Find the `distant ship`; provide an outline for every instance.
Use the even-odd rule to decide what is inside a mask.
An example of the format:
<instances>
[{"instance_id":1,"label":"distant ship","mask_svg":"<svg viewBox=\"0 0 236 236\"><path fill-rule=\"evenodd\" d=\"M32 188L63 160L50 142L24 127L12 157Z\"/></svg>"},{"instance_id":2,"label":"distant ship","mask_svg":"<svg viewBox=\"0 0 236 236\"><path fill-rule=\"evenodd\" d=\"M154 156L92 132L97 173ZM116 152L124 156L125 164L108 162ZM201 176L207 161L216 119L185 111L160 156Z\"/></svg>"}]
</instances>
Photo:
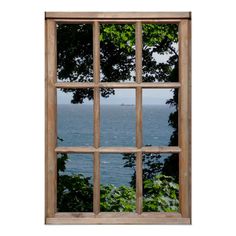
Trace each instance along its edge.
<instances>
[{"instance_id":1,"label":"distant ship","mask_svg":"<svg viewBox=\"0 0 236 236\"><path fill-rule=\"evenodd\" d=\"M123 103L119 106L134 106L134 104L125 104Z\"/></svg>"}]
</instances>

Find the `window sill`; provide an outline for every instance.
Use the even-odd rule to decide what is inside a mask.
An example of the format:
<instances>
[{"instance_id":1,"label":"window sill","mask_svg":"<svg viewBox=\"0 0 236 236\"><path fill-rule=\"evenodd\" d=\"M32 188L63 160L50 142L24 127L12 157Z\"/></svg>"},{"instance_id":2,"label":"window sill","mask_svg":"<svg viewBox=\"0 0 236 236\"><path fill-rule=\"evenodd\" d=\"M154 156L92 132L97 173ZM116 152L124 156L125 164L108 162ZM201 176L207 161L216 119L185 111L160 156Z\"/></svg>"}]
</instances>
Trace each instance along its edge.
<instances>
[{"instance_id":1,"label":"window sill","mask_svg":"<svg viewBox=\"0 0 236 236\"><path fill-rule=\"evenodd\" d=\"M152 213L148 212L140 214L134 213L120 213L108 212L104 212L97 215L93 213L56 213L54 217L50 217L46 218L46 224L168 224L175 225L182 224L187 225L191 224L190 218L186 218L182 217L180 213Z\"/></svg>"}]
</instances>

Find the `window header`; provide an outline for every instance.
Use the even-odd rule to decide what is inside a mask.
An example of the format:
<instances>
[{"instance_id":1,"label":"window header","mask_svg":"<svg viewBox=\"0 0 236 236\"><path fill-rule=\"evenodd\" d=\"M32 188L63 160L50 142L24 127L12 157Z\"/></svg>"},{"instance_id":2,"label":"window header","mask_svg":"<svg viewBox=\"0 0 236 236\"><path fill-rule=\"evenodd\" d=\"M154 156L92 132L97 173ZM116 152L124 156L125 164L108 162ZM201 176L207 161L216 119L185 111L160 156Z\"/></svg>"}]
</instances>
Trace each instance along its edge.
<instances>
[{"instance_id":1,"label":"window header","mask_svg":"<svg viewBox=\"0 0 236 236\"><path fill-rule=\"evenodd\" d=\"M139 12L110 12L106 13L102 12L46 12L45 14L45 18L48 19L84 19L82 18L91 19L95 19L93 18L100 19L130 19L191 19L191 12Z\"/></svg>"}]
</instances>

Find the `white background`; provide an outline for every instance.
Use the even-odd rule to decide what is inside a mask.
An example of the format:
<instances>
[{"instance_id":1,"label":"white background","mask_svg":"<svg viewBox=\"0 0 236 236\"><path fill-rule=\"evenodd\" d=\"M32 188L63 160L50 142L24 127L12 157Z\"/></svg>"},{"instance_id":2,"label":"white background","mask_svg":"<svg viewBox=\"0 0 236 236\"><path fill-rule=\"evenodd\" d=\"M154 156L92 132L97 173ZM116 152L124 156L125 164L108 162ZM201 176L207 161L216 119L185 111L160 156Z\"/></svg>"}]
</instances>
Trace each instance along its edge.
<instances>
[{"instance_id":1,"label":"white background","mask_svg":"<svg viewBox=\"0 0 236 236\"><path fill-rule=\"evenodd\" d=\"M236 192L235 187L236 173L235 169L236 163L235 147L236 135L235 123L236 95L235 91L236 45L235 8L232 1L162 0L102 0L96 1L88 0L84 1L74 0L22 0L18 0L1 1L0 49L0 103L0 145L1 149L0 156L0 235L81 235L85 234L104 235L144 235L210 235L236 235L235 225L236 199ZM189 226L50 226L44 225L44 11L192 11L193 17L193 104L193 194L193 224Z\"/></svg>"}]
</instances>

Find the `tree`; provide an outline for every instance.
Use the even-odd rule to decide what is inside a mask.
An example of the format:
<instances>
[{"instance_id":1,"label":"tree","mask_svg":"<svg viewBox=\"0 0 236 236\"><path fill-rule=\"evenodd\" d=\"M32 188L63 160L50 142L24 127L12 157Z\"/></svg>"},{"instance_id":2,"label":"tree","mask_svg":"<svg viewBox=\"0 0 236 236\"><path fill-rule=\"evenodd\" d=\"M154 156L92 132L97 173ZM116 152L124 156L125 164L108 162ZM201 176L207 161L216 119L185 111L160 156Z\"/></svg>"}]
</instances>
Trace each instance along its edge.
<instances>
[{"instance_id":1,"label":"tree","mask_svg":"<svg viewBox=\"0 0 236 236\"><path fill-rule=\"evenodd\" d=\"M157 153L145 153L147 154L143 154L142 158L143 166L143 181L151 179L158 174L161 173L163 166L163 162L161 162L161 155ZM131 186L135 188L136 186L136 178L135 161L136 157L134 153L124 153L123 156L124 163L124 167L133 169L133 174L131 178L130 185Z\"/></svg>"},{"instance_id":2,"label":"tree","mask_svg":"<svg viewBox=\"0 0 236 236\"><path fill-rule=\"evenodd\" d=\"M92 28L92 24L59 24L57 27L57 76L59 81L76 82L91 82L93 77ZM101 24L100 42L101 81L106 82L117 82L135 79L133 72L135 67L135 29L133 24ZM173 75L178 66L178 56L176 52L175 45L178 41L178 34L177 25L173 24L143 24L143 39L145 43L143 50L143 81L148 82L157 81L161 82L168 81L177 81L178 77ZM91 88L81 90L61 89L65 92L73 92L72 103L83 103L84 98L93 99L93 92ZM161 55L169 55L167 62L157 63L154 57L155 52ZM108 97L116 92L112 89L106 89L104 87L101 91L101 96Z\"/></svg>"}]
</instances>

